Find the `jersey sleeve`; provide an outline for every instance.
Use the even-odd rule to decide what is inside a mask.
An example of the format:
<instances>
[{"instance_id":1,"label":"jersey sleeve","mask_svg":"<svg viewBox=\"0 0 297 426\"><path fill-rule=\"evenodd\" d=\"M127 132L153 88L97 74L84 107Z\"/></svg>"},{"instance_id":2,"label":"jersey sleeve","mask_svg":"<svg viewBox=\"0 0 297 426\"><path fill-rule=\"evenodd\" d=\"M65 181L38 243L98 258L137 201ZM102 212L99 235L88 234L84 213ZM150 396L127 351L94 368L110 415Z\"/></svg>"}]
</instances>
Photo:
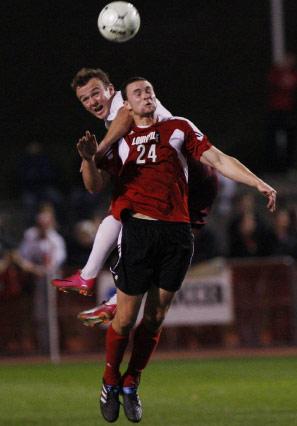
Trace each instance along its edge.
<instances>
[{"instance_id":1,"label":"jersey sleeve","mask_svg":"<svg viewBox=\"0 0 297 426\"><path fill-rule=\"evenodd\" d=\"M207 136L202 133L191 121L185 120L186 127L185 136L186 136L185 141L185 149L189 155L199 161L204 152L211 148L212 145Z\"/></svg>"},{"instance_id":2,"label":"jersey sleeve","mask_svg":"<svg viewBox=\"0 0 297 426\"><path fill-rule=\"evenodd\" d=\"M110 112L105 121L106 126L109 127L110 122L112 122L115 118L119 110L123 105L123 99L120 91L117 91L114 97L113 98L110 108Z\"/></svg>"},{"instance_id":3,"label":"jersey sleeve","mask_svg":"<svg viewBox=\"0 0 297 426\"><path fill-rule=\"evenodd\" d=\"M155 113L156 118L157 116L158 121L162 121L165 119L171 118L172 116L171 112L166 109L157 98L157 105Z\"/></svg>"}]
</instances>

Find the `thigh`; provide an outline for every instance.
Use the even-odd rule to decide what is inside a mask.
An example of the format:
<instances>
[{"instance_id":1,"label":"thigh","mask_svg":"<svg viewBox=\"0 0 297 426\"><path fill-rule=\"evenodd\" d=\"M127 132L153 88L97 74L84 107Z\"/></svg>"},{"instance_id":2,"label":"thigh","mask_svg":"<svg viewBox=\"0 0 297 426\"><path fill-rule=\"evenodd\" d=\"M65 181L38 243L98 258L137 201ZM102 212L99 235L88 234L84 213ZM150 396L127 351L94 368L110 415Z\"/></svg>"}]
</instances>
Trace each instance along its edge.
<instances>
[{"instance_id":1,"label":"thigh","mask_svg":"<svg viewBox=\"0 0 297 426\"><path fill-rule=\"evenodd\" d=\"M115 281L118 289L128 295L143 295L149 289L154 273L154 266L152 262L152 257L151 252L154 245L154 239L151 234L149 221L131 218L124 223L120 234L118 247L119 253L119 259L117 264L114 269L114 273L117 277Z\"/></svg>"},{"instance_id":2,"label":"thigh","mask_svg":"<svg viewBox=\"0 0 297 426\"><path fill-rule=\"evenodd\" d=\"M167 238L164 237L162 256L159 257L157 272L155 281L157 286L170 292L176 292L180 288L190 264L193 253L194 243L193 234L188 226L177 226L168 233L167 234Z\"/></svg>"}]
</instances>

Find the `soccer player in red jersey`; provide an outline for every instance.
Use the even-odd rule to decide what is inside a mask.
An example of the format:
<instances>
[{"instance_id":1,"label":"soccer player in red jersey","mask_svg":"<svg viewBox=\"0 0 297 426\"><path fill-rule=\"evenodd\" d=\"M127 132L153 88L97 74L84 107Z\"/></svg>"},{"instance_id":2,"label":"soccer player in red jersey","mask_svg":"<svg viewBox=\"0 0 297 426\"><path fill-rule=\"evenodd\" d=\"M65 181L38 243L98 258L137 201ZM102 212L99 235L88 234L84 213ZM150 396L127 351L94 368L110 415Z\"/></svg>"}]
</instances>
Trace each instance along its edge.
<instances>
[{"instance_id":1,"label":"soccer player in red jersey","mask_svg":"<svg viewBox=\"0 0 297 426\"><path fill-rule=\"evenodd\" d=\"M188 120L176 117L159 122L155 117L156 99L152 85L144 78L137 77L125 82L122 91L126 106L131 112L135 125L127 136L121 139L118 144L118 152L123 164L112 203L112 212L115 218L123 222L119 242L119 262L117 266L117 309L115 317L107 330L106 341L106 361L100 403L102 415L109 422L115 421L120 413L119 392L123 394L124 410L128 420L135 422L141 421L142 409L137 390L141 373L146 366L158 342L163 321L176 292L180 287L190 263L193 245L188 204L188 161L194 159L214 168L227 177L255 188L268 199L267 206L270 211L275 211L276 191L254 174L236 159L225 154L213 146L204 135ZM143 317L134 334L131 357L126 372L121 376L120 367L130 334L136 320L144 294L147 294ZM96 169L93 158L84 163L85 182L87 187L100 190L103 183L102 174ZM95 142L94 134L80 140L79 148L83 156Z\"/></svg>"},{"instance_id":2,"label":"soccer player in red jersey","mask_svg":"<svg viewBox=\"0 0 297 426\"><path fill-rule=\"evenodd\" d=\"M75 76L71 85L78 99L84 108L96 118L104 121L105 125L108 130L107 134L98 146L96 142L93 148L101 155L109 148L111 143L117 140L128 132L132 122L129 110L124 107L121 92L115 90L107 74L101 69L82 68ZM96 235L93 247L88 260L81 270L69 277L53 280L53 285L60 290L67 292L73 291L85 295L92 295L97 276L111 252L115 249L121 227L121 223L109 214L104 219L100 225ZM215 170L196 161L189 169L189 180L193 176L201 181L201 186L198 192L190 189L189 201L191 220L192 224L197 227L203 224L215 197L217 190L217 180ZM112 320L116 310L116 294L109 300L94 308L82 312L77 316L87 325L99 324ZM100 165L112 175L118 172L114 159L109 160L110 154L103 157ZM171 113L158 102L155 115L162 119L170 117Z\"/></svg>"},{"instance_id":3,"label":"soccer player in red jersey","mask_svg":"<svg viewBox=\"0 0 297 426\"><path fill-rule=\"evenodd\" d=\"M191 223L192 228L200 229L207 224L207 220L218 191L218 179L216 171L211 167L205 165L198 161L191 161L189 164L189 191L188 204ZM83 321L84 325L89 326L99 325L111 321L116 313L116 299L117 301L116 294L108 301L103 303L93 308L80 312L78 318ZM114 276L116 275L112 267L111 270ZM197 184L199 181L199 187Z\"/></svg>"}]
</instances>

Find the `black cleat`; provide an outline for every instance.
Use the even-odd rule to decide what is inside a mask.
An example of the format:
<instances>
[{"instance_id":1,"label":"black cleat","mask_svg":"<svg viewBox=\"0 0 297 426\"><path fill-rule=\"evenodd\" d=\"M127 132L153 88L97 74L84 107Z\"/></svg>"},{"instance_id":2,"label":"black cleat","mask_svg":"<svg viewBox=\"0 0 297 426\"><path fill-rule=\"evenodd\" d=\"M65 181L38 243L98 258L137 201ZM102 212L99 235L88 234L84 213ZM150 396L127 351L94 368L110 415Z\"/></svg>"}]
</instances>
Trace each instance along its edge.
<instances>
[{"instance_id":1,"label":"black cleat","mask_svg":"<svg viewBox=\"0 0 297 426\"><path fill-rule=\"evenodd\" d=\"M122 389L124 410L125 414L129 421L134 422L140 422L142 418L142 406L136 387L123 387Z\"/></svg>"},{"instance_id":2,"label":"black cleat","mask_svg":"<svg viewBox=\"0 0 297 426\"><path fill-rule=\"evenodd\" d=\"M115 386L107 385L103 382L100 399L100 407L103 418L108 422L114 422L118 419L119 415L120 405L119 396L120 386Z\"/></svg>"}]
</instances>

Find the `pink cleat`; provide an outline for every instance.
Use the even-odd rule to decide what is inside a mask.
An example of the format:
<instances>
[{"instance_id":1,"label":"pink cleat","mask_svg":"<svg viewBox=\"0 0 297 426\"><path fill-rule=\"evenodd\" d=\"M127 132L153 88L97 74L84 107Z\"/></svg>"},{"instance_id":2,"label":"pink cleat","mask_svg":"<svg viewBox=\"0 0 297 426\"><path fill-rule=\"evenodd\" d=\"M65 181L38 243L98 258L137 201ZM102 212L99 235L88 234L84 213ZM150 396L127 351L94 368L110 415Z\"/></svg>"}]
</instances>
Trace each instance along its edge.
<instances>
[{"instance_id":1,"label":"pink cleat","mask_svg":"<svg viewBox=\"0 0 297 426\"><path fill-rule=\"evenodd\" d=\"M66 293L71 292L77 292L82 295L89 296L93 295L93 289L96 282L96 278L88 279L81 278L80 271L77 271L73 276L67 277L63 279L56 279L52 280L52 285L61 291Z\"/></svg>"},{"instance_id":2,"label":"pink cleat","mask_svg":"<svg viewBox=\"0 0 297 426\"><path fill-rule=\"evenodd\" d=\"M92 327L97 324L107 323L111 321L114 317L116 312L117 305L115 304L106 304L106 302L102 302L102 304L92 309L80 312L78 315L78 319L82 320L84 325Z\"/></svg>"}]
</instances>

